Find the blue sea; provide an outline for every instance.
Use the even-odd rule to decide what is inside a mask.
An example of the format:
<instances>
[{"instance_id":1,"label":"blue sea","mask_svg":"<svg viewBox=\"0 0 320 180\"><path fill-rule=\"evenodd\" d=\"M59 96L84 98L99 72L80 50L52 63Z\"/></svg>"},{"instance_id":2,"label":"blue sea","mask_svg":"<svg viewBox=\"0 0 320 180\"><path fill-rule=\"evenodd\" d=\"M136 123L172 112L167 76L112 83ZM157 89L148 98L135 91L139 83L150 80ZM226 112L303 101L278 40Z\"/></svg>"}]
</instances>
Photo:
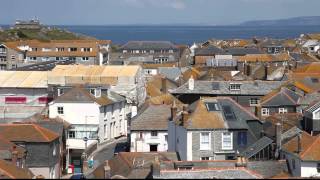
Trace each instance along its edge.
<instances>
[{"instance_id":1,"label":"blue sea","mask_svg":"<svg viewBox=\"0 0 320 180\"><path fill-rule=\"evenodd\" d=\"M164 40L171 41L177 44L192 44L195 42L203 42L211 38L222 39L244 38L246 39L256 37L267 37L284 39L289 38L295 38L300 36L300 34L313 33L320 32L320 26L155 26L130 25L126 26L122 25L123 26L57 26L70 31L87 35L102 39L112 40L116 44L122 44L132 40Z\"/></svg>"}]
</instances>

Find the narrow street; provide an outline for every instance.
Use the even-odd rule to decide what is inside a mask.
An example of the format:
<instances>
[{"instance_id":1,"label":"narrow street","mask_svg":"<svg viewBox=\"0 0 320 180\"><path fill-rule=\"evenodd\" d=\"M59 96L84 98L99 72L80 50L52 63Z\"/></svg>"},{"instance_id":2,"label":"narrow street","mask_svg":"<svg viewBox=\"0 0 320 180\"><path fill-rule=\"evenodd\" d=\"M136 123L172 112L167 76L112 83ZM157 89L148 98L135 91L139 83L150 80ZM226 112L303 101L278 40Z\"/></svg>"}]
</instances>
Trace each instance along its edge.
<instances>
[{"instance_id":1,"label":"narrow street","mask_svg":"<svg viewBox=\"0 0 320 180\"><path fill-rule=\"evenodd\" d=\"M112 159L115 153L121 152L125 152L128 146L127 141L127 137L122 137L118 139L111 142L108 142L100 144L97 150L93 152L89 159L93 159L94 163L93 164L93 168L84 173L85 174L89 174L95 170L93 169L95 169L106 161Z\"/></svg>"}]
</instances>

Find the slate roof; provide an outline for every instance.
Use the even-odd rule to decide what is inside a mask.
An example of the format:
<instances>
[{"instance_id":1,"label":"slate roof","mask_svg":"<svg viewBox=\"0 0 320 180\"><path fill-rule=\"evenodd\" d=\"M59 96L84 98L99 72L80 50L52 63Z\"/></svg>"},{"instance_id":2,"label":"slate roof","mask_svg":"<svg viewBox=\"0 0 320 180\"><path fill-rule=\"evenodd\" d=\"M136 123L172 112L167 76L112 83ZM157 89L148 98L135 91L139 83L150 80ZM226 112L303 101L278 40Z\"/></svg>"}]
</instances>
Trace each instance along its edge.
<instances>
[{"instance_id":1,"label":"slate roof","mask_svg":"<svg viewBox=\"0 0 320 180\"><path fill-rule=\"evenodd\" d=\"M267 94L271 92L273 90L280 87L281 86L283 82L277 81L199 81L195 80L194 90L189 90L188 86L188 82L184 84L178 88L169 92L173 93L171 94L194 94L215 95L258 95L262 96ZM241 85L241 90L239 91L234 91L230 90L229 85L230 87L230 83L242 84ZM219 89L213 89L213 84L218 84Z\"/></svg>"},{"instance_id":2,"label":"slate roof","mask_svg":"<svg viewBox=\"0 0 320 180\"><path fill-rule=\"evenodd\" d=\"M46 143L51 142L59 138L59 135L48 129L47 129L35 124L1 124L0 127L0 136L12 142L44 142Z\"/></svg>"},{"instance_id":3,"label":"slate roof","mask_svg":"<svg viewBox=\"0 0 320 180\"><path fill-rule=\"evenodd\" d=\"M180 69L181 68L175 67L159 67L158 69L158 73L163 75L167 77L167 78L172 80L175 81L177 80L182 73Z\"/></svg>"},{"instance_id":4,"label":"slate roof","mask_svg":"<svg viewBox=\"0 0 320 180\"><path fill-rule=\"evenodd\" d=\"M155 130L159 130L166 131L168 127L168 122L171 115L171 110L170 105L149 105L148 107L141 112L138 112L138 115L134 117L134 118L131 123L131 131Z\"/></svg>"},{"instance_id":5,"label":"slate roof","mask_svg":"<svg viewBox=\"0 0 320 180\"><path fill-rule=\"evenodd\" d=\"M207 47L199 48L195 49L195 56L209 56L219 54L226 54L224 50L215 46L211 45Z\"/></svg>"},{"instance_id":6,"label":"slate roof","mask_svg":"<svg viewBox=\"0 0 320 180\"><path fill-rule=\"evenodd\" d=\"M254 48L228 48L224 50L229 54L233 55L234 56L240 56L248 54L260 54L264 53L259 50L260 49Z\"/></svg>"},{"instance_id":7,"label":"slate roof","mask_svg":"<svg viewBox=\"0 0 320 180\"><path fill-rule=\"evenodd\" d=\"M114 93L108 94L103 94L105 93L101 92L101 97L95 97L87 90L81 87L73 87L73 88L62 95L56 98L53 102L56 103L94 103L94 102L102 106L112 104L121 100L121 96Z\"/></svg>"},{"instance_id":8,"label":"slate roof","mask_svg":"<svg viewBox=\"0 0 320 180\"><path fill-rule=\"evenodd\" d=\"M168 41L130 41L128 42L119 49L122 50L170 50L168 49L176 50L177 48L175 45Z\"/></svg>"},{"instance_id":9,"label":"slate roof","mask_svg":"<svg viewBox=\"0 0 320 180\"><path fill-rule=\"evenodd\" d=\"M0 160L0 179L31 179L34 177L33 173L29 170L25 168L20 168L10 162L8 162L4 160Z\"/></svg>"},{"instance_id":10,"label":"slate roof","mask_svg":"<svg viewBox=\"0 0 320 180\"><path fill-rule=\"evenodd\" d=\"M251 145L241 153L245 158L250 158L255 155L262 150L268 146L273 143L273 140L265 136L264 136L253 144Z\"/></svg>"},{"instance_id":11,"label":"slate roof","mask_svg":"<svg viewBox=\"0 0 320 180\"><path fill-rule=\"evenodd\" d=\"M317 102L310 104L311 105L304 110L307 112L308 112L312 113L318 109L320 108L320 102Z\"/></svg>"},{"instance_id":12,"label":"slate roof","mask_svg":"<svg viewBox=\"0 0 320 180\"><path fill-rule=\"evenodd\" d=\"M302 161L320 161L320 136L312 136L306 132L303 131L301 135L301 151L299 154L297 151L297 141L298 137L297 136L292 139L287 143L283 145L283 150L290 153L297 155Z\"/></svg>"},{"instance_id":13,"label":"slate roof","mask_svg":"<svg viewBox=\"0 0 320 180\"><path fill-rule=\"evenodd\" d=\"M312 92L314 93L307 94L299 99L298 102L299 105L308 105L315 101L320 101L320 93L318 92Z\"/></svg>"},{"instance_id":14,"label":"slate roof","mask_svg":"<svg viewBox=\"0 0 320 180\"><path fill-rule=\"evenodd\" d=\"M260 104L264 107L269 107L276 106L274 107L283 106L296 106L298 102L298 101L301 96L290 90L284 87L283 87L279 90L281 91L276 90L274 91L262 98Z\"/></svg>"},{"instance_id":15,"label":"slate roof","mask_svg":"<svg viewBox=\"0 0 320 180\"><path fill-rule=\"evenodd\" d=\"M25 152L27 151L23 148L19 146L17 146L13 143L7 140L0 136L0 159L6 159L8 160L12 158L12 153L11 153L14 147L16 148L16 151L18 151L18 158L21 158L25 156Z\"/></svg>"},{"instance_id":16,"label":"slate roof","mask_svg":"<svg viewBox=\"0 0 320 180\"><path fill-rule=\"evenodd\" d=\"M184 128L193 130L196 129L249 129L248 124L247 126L247 121L254 120L258 120L258 118L250 112L245 109L240 105L230 98L226 97L219 97L215 98L202 98L189 106L188 108L189 112L188 119L184 124ZM217 103L220 110L214 111L208 111L206 104L208 103ZM232 116L229 116L231 112Z\"/></svg>"},{"instance_id":17,"label":"slate roof","mask_svg":"<svg viewBox=\"0 0 320 180\"><path fill-rule=\"evenodd\" d=\"M139 179L146 179L152 171L151 166L155 159L155 157L158 157L160 161L177 161L178 157L176 153L170 152L165 152L161 153L159 152L151 153L153 152L148 153L136 152L120 152L119 154L115 156L108 162L111 169L111 176L114 177L121 177ZM104 164L102 164L96 169L95 169L93 173L86 176L89 179L93 178L100 179L104 179Z\"/></svg>"},{"instance_id":18,"label":"slate roof","mask_svg":"<svg viewBox=\"0 0 320 180\"><path fill-rule=\"evenodd\" d=\"M175 179L201 179L199 178L208 179L216 178L223 179L243 179L241 178L258 179L269 178L274 176L282 172L288 172L287 166L285 161L248 161L246 167L236 167L236 161L224 160L218 160L214 161L210 160L211 161L191 161L169 162L161 162L160 167L161 167L160 176L153 176L154 179L174 178ZM184 170L180 169L178 170L176 166L171 164L188 164L194 168L190 170Z\"/></svg>"}]
</instances>

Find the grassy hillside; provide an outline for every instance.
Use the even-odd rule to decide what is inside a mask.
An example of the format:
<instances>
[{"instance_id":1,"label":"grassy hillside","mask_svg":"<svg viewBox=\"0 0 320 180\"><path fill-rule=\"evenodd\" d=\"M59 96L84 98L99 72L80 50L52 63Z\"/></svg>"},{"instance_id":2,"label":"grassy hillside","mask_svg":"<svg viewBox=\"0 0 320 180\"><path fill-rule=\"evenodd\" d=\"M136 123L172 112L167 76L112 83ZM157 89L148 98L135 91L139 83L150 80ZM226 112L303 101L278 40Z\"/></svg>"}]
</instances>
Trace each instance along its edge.
<instances>
[{"instance_id":1,"label":"grassy hillside","mask_svg":"<svg viewBox=\"0 0 320 180\"><path fill-rule=\"evenodd\" d=\"M55 28L43 28L39 30L27 29L9 29L1 31L0 32L0 42L10 41L23 40L27 40L36 39L41 41L58 40L67 40L88 39L93 39L93 38L86 36L73 33L68 31Z\"/></svg>"}]
</instances>

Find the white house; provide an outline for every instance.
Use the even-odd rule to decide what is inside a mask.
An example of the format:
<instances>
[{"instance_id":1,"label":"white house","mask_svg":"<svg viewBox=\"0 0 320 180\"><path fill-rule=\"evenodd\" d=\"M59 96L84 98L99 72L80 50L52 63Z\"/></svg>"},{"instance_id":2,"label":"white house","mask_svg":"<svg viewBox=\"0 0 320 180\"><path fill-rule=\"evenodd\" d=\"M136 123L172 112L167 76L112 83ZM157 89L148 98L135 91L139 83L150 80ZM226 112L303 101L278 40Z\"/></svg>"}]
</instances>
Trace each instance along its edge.
<instances>
[{"instance_id":1,"label":"white house","mask_svg":"<svg viewBox=\"0 0 320 180\"><path fill-rule=\"evenodd\" d=\"M309 40L305 42L302 47L307 48L308 52L310 53L314 53L318 52L319 49L320 51L320 42L317 40Z\"/></svg>"},{"instance_id":2,"label":"white house","mask_svg":"<svg viewBox=\"0 0 320 180\"><path fill-rule=\"evenodd\" d=\"M249 146L257 141L257 136L249 132L259 132L262 128L262 124L257 117L242 107L229 97L218 97L214 98L202 98L181 111L177 112L177 107L172 107L172 116L168 125L168 152L177 152L183 161L216 160L234 160L237 152L241 152Z\"/></svg>"},{"instance_id":3,"label":"white house","mask_svg":"<svg viewBox=\"0 0 320 180\"><path fill-rule=\"evenodd\" d=\"M67 160L67 165L72 163L76 166L81 166L81 155L84 149L94 143L101 142L115 138L127 134L127 122L125 114L125 98L122 97L112 92L105 92L99 88L93 88L87 89L83 87L75 87L63 93L49 104L49 117L52 118L59 117L68 122L71 126L68 131L66 143L68 155ZM88 139L86 144L84 140L85 136Z\"/></svg>"},{"instance_id":4,"label":"white house","mask_svg":"<svg viewBox=\"0 0 320 180\"><path fill-rule=\"evenodd\" d=\"M301 132L301 134L296 136L283 146L282 151L283 157L287 160L288 164L289 171L293 173L291 174L296 177L315 177L320 178L320 136L312 136L306 132Z\"/></svg>"},{"instance_id":5,"label":"white house","mask_svg":"<svg viewBox=\"0 0 320 180\"><path fill-rule=\"evenodd\" d=\"M319 134L320 130L320 102L316 102L318 103L311 103L311 105L304 110L304 118L305 130L310 133L315 134Z\"/></svg>"},{"instance_id":6,"label":"white house","mask_svg":"<svg viewBox=\"0 0 320 180\"><path fill-rule=\"evenodd\" d=\"M170 105L160 104L162 105L148 105L147 107L143 107L141 111L132 120L130 130L130 139L131 143L130 152L166 152L168 149L168 135L167 131L168 125L168 121L170 117Z\"/></svg>"}]
</instances>

